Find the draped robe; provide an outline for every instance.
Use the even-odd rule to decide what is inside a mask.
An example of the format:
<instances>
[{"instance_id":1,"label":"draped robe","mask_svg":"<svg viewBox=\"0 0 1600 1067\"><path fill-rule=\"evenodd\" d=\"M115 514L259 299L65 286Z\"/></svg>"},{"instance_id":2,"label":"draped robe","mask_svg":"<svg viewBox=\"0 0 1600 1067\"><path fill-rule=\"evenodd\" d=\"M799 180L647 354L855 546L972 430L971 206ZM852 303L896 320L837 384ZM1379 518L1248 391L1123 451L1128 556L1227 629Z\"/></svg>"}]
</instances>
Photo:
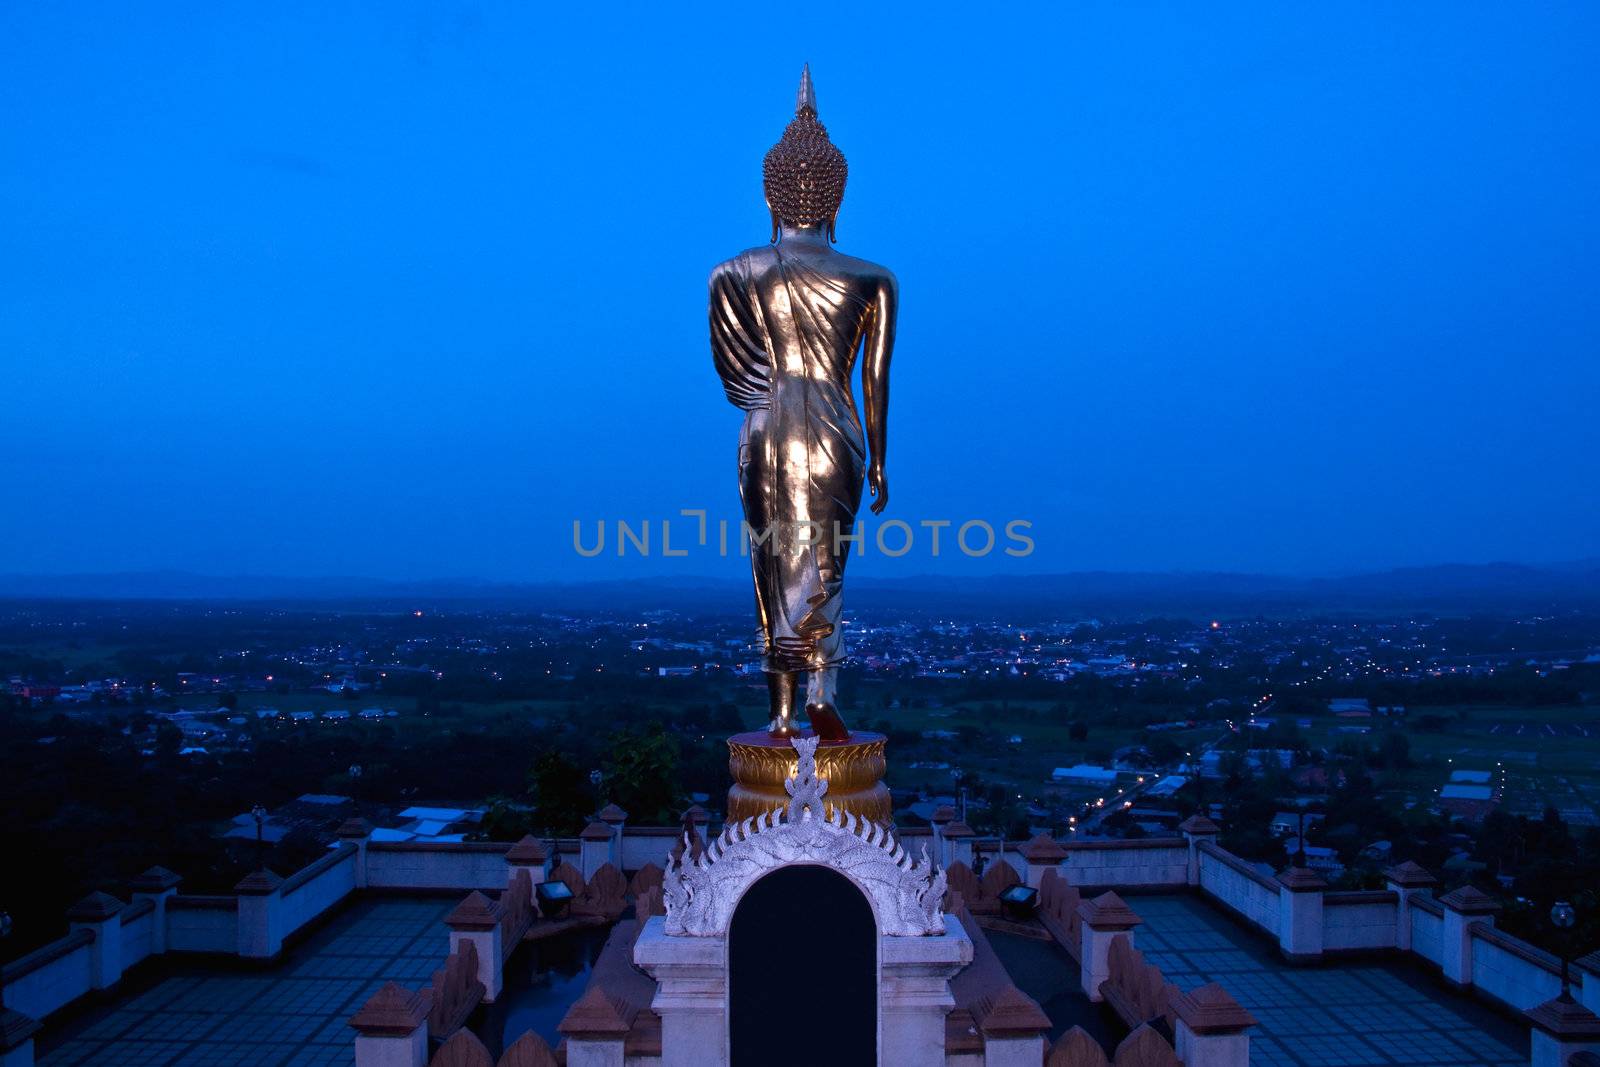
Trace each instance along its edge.
<instances>
[{"instance_id":1,"label":"draped robe","mask_svg":"<svg viewBox=\"0 0 1600 1067\"><path fill-rule=\"evenodd\" d=\"M861 497L866 451L851 386L857 351L873 317L872 287L850 267L863 263L835 253L797 254L773 245L747 251L716 267L710 279L710 327L715 364L729 401L746 413L739 443L739 479L767 671L811 671L839 664L845 658L840 627L843 578L849 543Z\"/></svg>"}]
</instances>

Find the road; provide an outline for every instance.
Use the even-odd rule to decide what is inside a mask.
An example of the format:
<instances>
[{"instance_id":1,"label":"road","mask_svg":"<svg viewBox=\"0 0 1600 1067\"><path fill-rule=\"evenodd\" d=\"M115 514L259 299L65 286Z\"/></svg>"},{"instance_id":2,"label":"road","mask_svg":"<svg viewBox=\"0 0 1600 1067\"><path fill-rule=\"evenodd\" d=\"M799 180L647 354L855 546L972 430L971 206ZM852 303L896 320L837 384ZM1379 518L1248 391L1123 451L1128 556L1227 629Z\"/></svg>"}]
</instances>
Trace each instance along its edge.
<instances>
[{"instance_id":1,"label":"road","mask_svg":"<svg viewBox=\"0 0 1600 1067\"><path fill-rule=\"evenodd\" d=\"M1144 776L1144 784L1131 787L1123 787L1120 793L1114 790L1104 797L1104 805L1096 807L1092 806L1089 814L1081 817L1076 825L1079 832L1092 834L1097 833L1104 819L1118 810L1132 806L1138 797L1144 793L1169 772L1153 771ZM1188 762L1192 765L1198 765L1201 758L1233 733L1232 729L1225 729L1217 737L1202 744L1200 748L1201 757L1191 757Z\"/></svg>"}]
</instances>

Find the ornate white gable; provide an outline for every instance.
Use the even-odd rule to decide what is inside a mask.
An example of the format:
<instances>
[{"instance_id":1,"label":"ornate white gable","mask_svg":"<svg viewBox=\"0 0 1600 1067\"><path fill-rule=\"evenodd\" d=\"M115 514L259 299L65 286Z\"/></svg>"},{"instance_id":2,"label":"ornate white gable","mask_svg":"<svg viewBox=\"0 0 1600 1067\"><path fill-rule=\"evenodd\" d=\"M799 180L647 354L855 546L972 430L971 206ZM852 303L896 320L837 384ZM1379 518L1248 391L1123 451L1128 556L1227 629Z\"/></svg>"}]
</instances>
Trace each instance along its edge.
<instances>
[{"instance_id":1,"label":"ornate white gable","mask_svg":"<svg viewBox=\"0 0 1600 1067\"><path fill-rule=\"evenodd\" d=\"M739 901L754 882L771 871L790 865L818 865L832 868L851 880L870 899L880 934L899 936L939 935L945 932L942 905L946 890L946 874L932 862L924 845L919 862L908 855L890 830L837 808L826 816L822 799L828 783L816 775L815 752L818 738L798 738L791 741L799 756L797 772L784 784L791 800L761 815L727 826L696 861L687 846L678 860L669 862L664 881L665 933L677 936L718 936L726 934Z\"/></svg>"}]
</instances>

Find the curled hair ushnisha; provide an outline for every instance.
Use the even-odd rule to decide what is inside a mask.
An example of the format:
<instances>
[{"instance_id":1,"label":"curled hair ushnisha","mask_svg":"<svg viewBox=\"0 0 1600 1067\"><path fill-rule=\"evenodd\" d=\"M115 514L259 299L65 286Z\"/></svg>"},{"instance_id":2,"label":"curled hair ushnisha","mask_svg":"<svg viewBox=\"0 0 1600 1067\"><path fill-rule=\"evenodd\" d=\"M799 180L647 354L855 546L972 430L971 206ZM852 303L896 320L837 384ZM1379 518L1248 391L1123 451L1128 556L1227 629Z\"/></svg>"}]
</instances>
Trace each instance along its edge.
<instances>
[{"instance_id":1,"label":"curled hair ushnisha","mask_svg":"<svg viewBox=\"0 0 1600 1067\"><path fill-rule=\"evenodd\" d=\"M833 239L835 218L842 202L848 169L844 155L829 139L826 128L817 120L814 92L807 66L803 71L798 96L796 117L787 127L780 141L769 150L763 161L764 189L773 217L773 236L776 240L779 222L795 225L827 224L829 240Z\"/></svg>"}]
</instances>

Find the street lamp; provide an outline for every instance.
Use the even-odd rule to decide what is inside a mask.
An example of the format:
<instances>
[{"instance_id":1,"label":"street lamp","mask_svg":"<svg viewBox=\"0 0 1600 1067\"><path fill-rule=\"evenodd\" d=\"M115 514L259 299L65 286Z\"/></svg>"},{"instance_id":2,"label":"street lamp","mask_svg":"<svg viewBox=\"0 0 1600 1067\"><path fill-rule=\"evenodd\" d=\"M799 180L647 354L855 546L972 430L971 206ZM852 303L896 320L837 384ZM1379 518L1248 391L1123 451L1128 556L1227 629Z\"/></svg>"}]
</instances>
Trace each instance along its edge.
<instances>
[{"instance_id":1,"label":"street lamp","mask_svg":"<svg viewBox=\"0 0 1600 1067\"><path fill-rule=\"evenodd\" d=\"M264 869L264 840L263 836L264 824L269 812L262 805L258 803L250 810L256 825L256 857L258 869Z\"/></svg>"},{"instance_id":2,"label":"street lamp","mask_svg":"<svg viewBox=\"0 0 1600 1067\"><path fill-rule=\"evenodd\" d=\"M1551 909L1550 916L1552 924L1563 933L1561 939L1561 952L1562 970L1561 974L1562 990L1560 999L1565 1002L1571 1002L1569 974L1570 936L1568 932L1575 926L1576 920L1575 909L1569 901L1556 901Z\"/></svg>"}]
</instances>

